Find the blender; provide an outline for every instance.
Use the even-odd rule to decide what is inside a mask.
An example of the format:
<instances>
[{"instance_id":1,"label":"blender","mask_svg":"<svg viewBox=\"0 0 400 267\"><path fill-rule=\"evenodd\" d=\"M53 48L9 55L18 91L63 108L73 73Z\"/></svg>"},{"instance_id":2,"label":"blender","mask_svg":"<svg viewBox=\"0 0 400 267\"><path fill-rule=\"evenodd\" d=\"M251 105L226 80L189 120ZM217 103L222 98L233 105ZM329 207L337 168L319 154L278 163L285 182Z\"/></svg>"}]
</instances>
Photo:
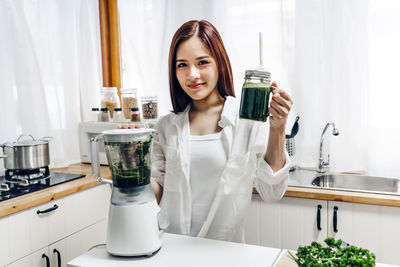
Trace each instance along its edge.
<instances>
[{"instance_id":1,"label":"blender","mask_svg":"<svg viewBox=\"0 0 400 267\"><path fill-rule=\"evenodd\" d=\"M103 131L102 134L92 137L90 142L92 162L92 176L101 182L112 184L111 206L110 204L107 234L106 249L111 255L118 256L148 256L152 255L159 250L162 244L163 236L163 230L159 227L158 220L158 214L160 210L150 183L151 164L150 159L152 140L157 132L152 129L138 128L140 129L118 129ZM100 175L99 150L99 139L103 139L107 158L112 177L112 181L107 179L103 179Z\"/></svg>"}]
</instances>

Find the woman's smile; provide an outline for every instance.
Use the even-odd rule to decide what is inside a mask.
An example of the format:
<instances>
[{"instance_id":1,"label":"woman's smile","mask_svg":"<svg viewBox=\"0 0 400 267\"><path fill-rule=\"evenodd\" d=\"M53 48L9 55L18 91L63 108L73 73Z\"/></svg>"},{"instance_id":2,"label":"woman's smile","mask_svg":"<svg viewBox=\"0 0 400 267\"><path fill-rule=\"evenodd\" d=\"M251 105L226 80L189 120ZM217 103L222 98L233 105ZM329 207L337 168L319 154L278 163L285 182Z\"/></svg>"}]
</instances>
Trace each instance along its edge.
<instances>
[{"instance_id":1,"label":"woman's smile","mask_svg":"<svg viewBox=\"0 0 400 267\"><path fill-rule=\"evenodd\" d=\"M204 85L206 84L204 83L195 83L187 85L192 89L199 89Z\"/></svg>"}]
</instances>

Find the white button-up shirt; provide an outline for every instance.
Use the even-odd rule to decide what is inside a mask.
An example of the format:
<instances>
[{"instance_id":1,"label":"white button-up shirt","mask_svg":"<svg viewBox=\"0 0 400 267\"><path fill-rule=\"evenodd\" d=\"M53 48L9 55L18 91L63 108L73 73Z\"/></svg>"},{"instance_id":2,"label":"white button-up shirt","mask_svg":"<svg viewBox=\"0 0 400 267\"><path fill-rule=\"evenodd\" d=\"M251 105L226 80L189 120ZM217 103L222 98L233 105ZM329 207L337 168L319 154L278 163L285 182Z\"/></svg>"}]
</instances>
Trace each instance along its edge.
<instances>
[{"instance_id":1,"label":"white button-up shirt","mask_svg":"<svg viewBox=\"0 0 400 267\"><path fill-rule=\"evenodd\" d=\"M263 200L268 201L276 201L282 198L287 186L290 159L286 152L286 165L275 174L264 158L266 149L268 128L266 123L239 119L239 103L236 98L227 96L218 124L222 129L222 137L225 148L229 155L225 168L222 173L215 197L212 203L207 217L198 235L200 237L230 241L244 242L244 221L247 210L251 202L252 188L256 188ZM190 165L190 144L189 105L184 111L177 114L171 113L161 118L157 124L158 135L154 138L152 156L152 170L151 175L163 188L163 194L160 204L161 209L160 216L168 220L169 224L165 231L172 233L190 235L191 213L196 211L192 211L191 196L191 190L189 181Z\"/></svg>"}]
</instances>

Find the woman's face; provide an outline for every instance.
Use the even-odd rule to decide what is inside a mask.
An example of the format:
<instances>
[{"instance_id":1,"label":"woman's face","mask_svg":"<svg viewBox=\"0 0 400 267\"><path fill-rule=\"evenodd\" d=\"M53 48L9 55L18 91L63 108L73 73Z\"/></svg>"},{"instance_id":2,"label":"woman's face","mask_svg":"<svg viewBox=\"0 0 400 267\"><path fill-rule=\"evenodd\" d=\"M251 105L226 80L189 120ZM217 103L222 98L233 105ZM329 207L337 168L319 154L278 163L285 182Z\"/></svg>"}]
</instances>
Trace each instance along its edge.
<instances>
[{"instance_id":1,"label":"woman's face","mask_svg":"<svg viewBox=\"0 0 400 267\"><path fill-rule=\"evenodd\" d=\"M189 97L193 100L203 100L210 96L213 92L217 92L218 72L216 63L209 50L197 36L194 36L180 45L177 50L176 57L176 75L180 85Z\"/></svg>"}]
</instances>

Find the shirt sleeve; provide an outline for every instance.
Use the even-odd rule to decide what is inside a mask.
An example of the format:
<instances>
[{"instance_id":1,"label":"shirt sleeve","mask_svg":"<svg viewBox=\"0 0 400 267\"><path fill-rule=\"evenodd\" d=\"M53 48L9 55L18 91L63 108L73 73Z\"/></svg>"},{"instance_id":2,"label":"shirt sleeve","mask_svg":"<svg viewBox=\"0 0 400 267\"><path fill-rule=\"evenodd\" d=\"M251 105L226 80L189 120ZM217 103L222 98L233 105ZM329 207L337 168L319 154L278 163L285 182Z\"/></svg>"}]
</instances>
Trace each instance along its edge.
<instances>
[{"instance_id":1,"label":"shirt sleeve","mask_svg":"<svg viewBox=\"0 0 400 267\"><path fill-rule=\"evenodd\" d=\"M263 200L268 202L272 202L280 200L283 196L286 190L288 183L289 172L291 160L286 150L285 151L285 155L286 161L284 166L279 170L275 172L272 169L269 164L265 161L266 145L268 141L268 126L265 124L256 124L253 129L255 138L253 145L255 149L252 151L255 151L257 156L256 169L254 182L254 186Z\"/></svg>"},{"instance_id":2,"label":"shirt sleeve","mask_svg":"<svg viewBox=\"0 0 400 267\"><path fill-rule=\"evenodd\" d=\"M151 177L159 184L163 187L164 186L165 166L165 161L166 161L164 152L162 144L165 143L161 140L164 140L164 133L162 129L162 120L160 119L155 128L158 132L158 134L154 137L153 142L153 144L151 156Z\"/></svg>"},{"instance_id":3,"label":"shirt sleeve","mask_svg":"<svg viewBox=\"0 0 400 267\"><path fill-rule=\"evenodd\" d=\"M274 172L270 166L265 160L265 152L257 157L257 161L256 176L254 180L254 186L264 201L271 202L280 200L283 196L287 188L288 182L289 173L290 165L290 158L287 152L285 150L286 160L285 166L276 172Z\"/></svg>"}]
</instances>

